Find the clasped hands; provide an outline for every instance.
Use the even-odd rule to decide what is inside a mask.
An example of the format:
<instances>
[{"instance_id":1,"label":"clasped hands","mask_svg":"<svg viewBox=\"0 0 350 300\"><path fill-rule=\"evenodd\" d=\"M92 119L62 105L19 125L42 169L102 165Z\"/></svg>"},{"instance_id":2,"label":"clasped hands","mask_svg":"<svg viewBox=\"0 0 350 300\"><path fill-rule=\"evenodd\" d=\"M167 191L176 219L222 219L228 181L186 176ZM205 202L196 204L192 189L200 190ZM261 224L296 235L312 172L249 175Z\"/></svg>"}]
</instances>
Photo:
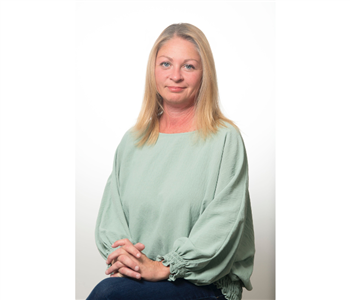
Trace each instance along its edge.
<instances>
[{"instance_id":1,"label":"clasped hands","mask_svg":"<svg viewBox=\"0 0 350 300\"><path fill-rule=\"evenodd\" d=\"M168 278L170 274L170 268L165 266L159 261L154 261L148 258L145 254L141 252L145 247L142 243L138 243L134 245L127 239L116 240L112 245L113 248L120 247L109 255L106 261L107 265L108 264L112 263L112 266L107 269L105 273L108 275L112 273L111 277L124 277L124 276L133 278L141 280L141 278L150 281L158 281L163 280Z\"/></svg>"}]
</instances>

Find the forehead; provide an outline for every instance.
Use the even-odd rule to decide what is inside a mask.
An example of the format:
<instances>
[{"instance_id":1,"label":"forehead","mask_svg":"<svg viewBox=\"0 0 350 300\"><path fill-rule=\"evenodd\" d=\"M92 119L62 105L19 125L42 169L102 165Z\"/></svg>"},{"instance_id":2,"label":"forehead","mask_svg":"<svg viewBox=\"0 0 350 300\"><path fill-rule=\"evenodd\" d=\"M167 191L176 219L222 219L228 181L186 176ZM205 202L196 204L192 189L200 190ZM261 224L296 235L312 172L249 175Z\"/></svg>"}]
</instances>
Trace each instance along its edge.
<instances>
[{"instance_id":1,"label":"forehead","mask_svg":"<svg viewBox=\"0 0 350 300\"><path fill-rule=\"evenodd\" d=\"M160 48L158 52L157 57L164 55L174 58L180 58L182 57L186 59L191 58L196 59L200 59L200 57L196 47L193 43L189 41L182 38L176 37L174 37L168 41Z\"/></svg>"}]
</instances>

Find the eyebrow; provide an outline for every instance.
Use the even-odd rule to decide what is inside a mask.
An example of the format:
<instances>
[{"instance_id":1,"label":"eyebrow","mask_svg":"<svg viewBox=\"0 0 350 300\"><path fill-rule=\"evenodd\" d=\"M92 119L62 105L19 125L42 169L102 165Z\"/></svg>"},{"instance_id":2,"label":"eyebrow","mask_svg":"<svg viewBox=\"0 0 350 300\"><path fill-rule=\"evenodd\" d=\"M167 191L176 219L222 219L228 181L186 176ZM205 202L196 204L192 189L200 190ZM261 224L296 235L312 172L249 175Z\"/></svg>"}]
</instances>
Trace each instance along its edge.
<instances>
[{"instance_id":1,"label":"eyebrow","mask_svg":"<svg viewBox=\"0 0 350 300\"><path fill-rule=\"evenodd\" d=\"M170 57L163 55L162 55L157 58L164 57L165 57L172 61L174 60ZM183 61L186 62L192 60L197 61L195 62L199 63L199 61L195 59L187 59Z\"/></svg>"}]
</instances>

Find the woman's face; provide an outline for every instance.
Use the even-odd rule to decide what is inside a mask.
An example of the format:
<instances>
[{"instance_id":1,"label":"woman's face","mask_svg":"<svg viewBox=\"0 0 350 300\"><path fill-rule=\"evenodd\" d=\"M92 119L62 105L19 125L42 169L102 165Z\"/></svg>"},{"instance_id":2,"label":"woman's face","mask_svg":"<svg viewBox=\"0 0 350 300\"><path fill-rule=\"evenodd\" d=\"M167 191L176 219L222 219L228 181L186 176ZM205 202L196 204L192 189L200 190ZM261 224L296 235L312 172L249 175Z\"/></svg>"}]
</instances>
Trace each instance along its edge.
<instances>
[{"instance_id":1,"label":"woman's face","mask_svg":"<svg viewBox=\"0 0 350 300\"><path fill-rule=\"evenodd\" d=\"M163 45L158 52L156 59L155 74L157 89L163 100L172 104L185 104L192 105L196 97L201 83L202 75L202 66L200 57L193 43L178 37L174 37Z\"/></svg>"}]
</instances>

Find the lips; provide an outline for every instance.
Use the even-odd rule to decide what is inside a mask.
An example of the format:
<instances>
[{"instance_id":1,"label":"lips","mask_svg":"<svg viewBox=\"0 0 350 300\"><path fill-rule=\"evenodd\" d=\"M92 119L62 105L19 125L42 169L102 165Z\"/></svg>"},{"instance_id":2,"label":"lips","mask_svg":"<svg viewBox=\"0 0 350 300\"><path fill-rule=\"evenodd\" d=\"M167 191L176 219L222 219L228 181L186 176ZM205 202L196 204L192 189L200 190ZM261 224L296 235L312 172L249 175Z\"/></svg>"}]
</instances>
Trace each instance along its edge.
<instances>
[{"instance_id":1,"label":"lips","mask_svg":"<svg viewBox=\"0 0 350 300\"><path fill-rule=\"evenodd\" d=\"M180 92L184 90L186 88L184 87L169 86L167 86L168 89L173 92Z\"/></svg>"}]
</instances>

